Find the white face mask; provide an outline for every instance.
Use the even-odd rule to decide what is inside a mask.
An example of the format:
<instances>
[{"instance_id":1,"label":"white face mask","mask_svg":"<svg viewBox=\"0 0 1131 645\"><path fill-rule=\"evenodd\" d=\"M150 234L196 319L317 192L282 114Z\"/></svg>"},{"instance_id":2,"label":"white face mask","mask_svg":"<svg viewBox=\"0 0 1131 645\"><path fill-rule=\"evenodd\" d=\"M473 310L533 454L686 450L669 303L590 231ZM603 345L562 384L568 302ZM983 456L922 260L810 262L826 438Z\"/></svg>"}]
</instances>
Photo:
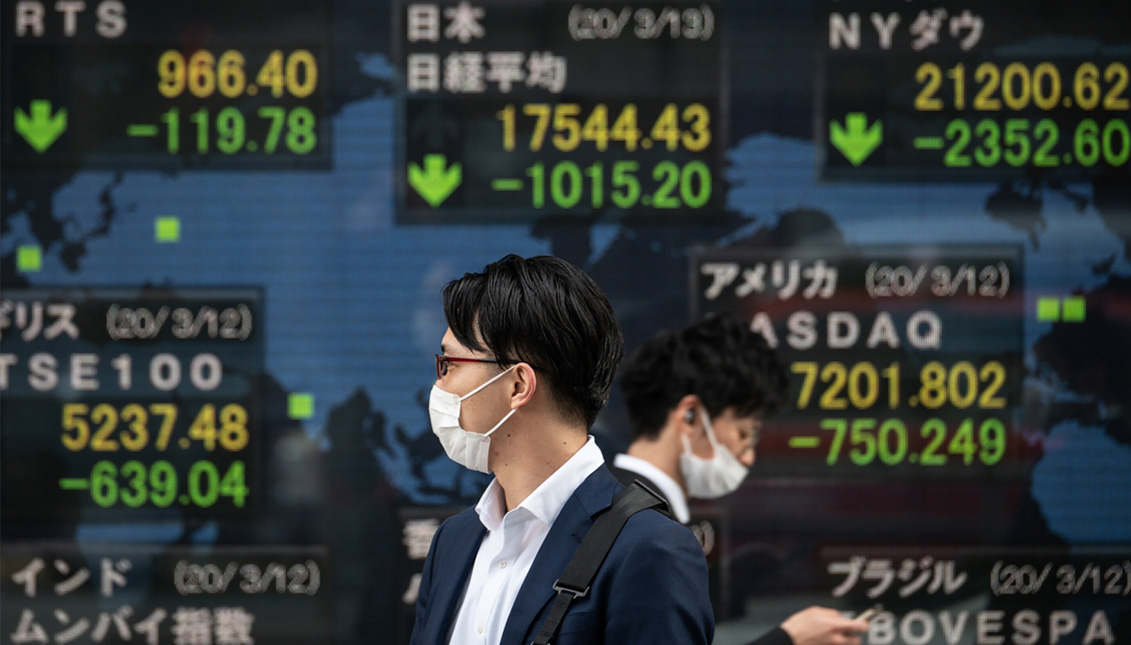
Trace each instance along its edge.
<instances>
[{"instance_id":1,"label":"white face mask","mask_svg":"<svg viewBox=\"0 0 1131 645\"><path fill-rule=\"evenodd\" d=\"M439 388L438 383L433 385L429 402L429 413L433 432L439 439L448 457L457 463L467 468L484 473L490 473L488 464L490 437L518 408L513 409L489 431L483 434L467 431L460 426L459 419L462 401L477 393L517 366L512 366L489 380L462 397Z\"/></svg>"},{"instance_id":2,"label":"white face mask","mask_svg":"<svg viewBox=\"0 0 1131 645\"><path fill-rule=\"evenodd\" d=\"M717 441L706 409L700 407L699 412L703 421L706 433L714 452L713 458L706 459L693 455L688 435L683 435L684 450L680 457L681 470L689 497L712 499L726 495L737 489L745 478L749 469L727 448Z\"/></svg>"}]
</instances>

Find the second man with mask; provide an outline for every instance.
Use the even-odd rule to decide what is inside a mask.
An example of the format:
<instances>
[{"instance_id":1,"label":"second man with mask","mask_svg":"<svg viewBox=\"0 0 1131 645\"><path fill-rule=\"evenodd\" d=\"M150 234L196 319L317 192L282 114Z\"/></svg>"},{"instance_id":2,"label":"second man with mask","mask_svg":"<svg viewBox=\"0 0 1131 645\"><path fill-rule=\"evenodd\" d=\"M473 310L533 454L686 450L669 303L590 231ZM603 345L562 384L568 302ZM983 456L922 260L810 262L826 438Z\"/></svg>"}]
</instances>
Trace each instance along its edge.
<instances>
[{"instance_id":1,"label":"second man with mask","mask_svg":"<svg viewBox=\"0 0 1131 645\"><path fill-rule=\"evenodd\" d=\"M641 345L621 366L620 382L628 412L633 439L626 453L616 456L611 470L624 484L639 480L666 498L675 517L684 524L690 520L688 498L715 499L738 490L755 460L755 450L762 423L783 405L788 383L786 373L765 340L735 314L711 316L681 329L663 331ZM789 617L777 628L756 641L757 645L854 645L860 642L859 634L867 629L866 621L847 619L831 608L810 607Z\"/></svg>"}]
</instances>

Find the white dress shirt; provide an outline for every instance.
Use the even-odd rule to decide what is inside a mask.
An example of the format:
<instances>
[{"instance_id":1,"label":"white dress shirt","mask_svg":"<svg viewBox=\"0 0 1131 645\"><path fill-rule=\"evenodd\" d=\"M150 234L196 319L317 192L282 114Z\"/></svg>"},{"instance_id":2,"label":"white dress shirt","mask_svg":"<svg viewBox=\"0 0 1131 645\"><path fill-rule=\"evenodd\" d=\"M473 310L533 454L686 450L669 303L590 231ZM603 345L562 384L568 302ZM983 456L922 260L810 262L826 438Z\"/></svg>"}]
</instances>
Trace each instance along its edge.
<instances>
[{"instance_id":1,"label":"white dress shirt","mask_svg":"<svg viewBox=\"0 0 1131 645\"><path fill-rule=\"evenodd\" d=\"M670 509L679 522L686 525L690 520L690 514L687 498L679 484L665 472L650 462L627 454L621 453L614 458L614 466L640 474L656 484L659 488L658 492L666 498Z\"/></svg>"},{"instance_id":2,"label":"white dress shirt","mask_svg":"<svg viewBox=\"0 0 1131 645\"><path fill-rule=\"evenodd\" d=\"M583 481L604 464L604 458L591 435L586 444L514 509L506 513L503 492L496 479L491 481L475 508L481 522L487 529L476 556L469 580L459 603L449 640L452 645L497 645L500 641L514 602L537 554L552 525L568 500Z\"/></svg>"}]
</instances>

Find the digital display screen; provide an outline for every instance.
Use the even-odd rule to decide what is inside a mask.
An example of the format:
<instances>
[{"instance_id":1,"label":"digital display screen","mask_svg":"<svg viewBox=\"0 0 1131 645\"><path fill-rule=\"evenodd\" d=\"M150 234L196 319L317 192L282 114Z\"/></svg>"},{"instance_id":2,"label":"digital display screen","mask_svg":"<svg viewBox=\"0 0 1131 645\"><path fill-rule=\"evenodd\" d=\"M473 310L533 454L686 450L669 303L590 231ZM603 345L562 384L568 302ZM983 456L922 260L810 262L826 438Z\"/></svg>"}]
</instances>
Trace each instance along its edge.
<instances>
[{"instance_id":1,"label":"digital display screen","mask_svg":"<svg viewBox=\"0 0 1131 645\"><path fill-rule=\"evenodd\" d=\"M3 500L6 518L70 518L83 512L85 517L123 520L158 519L170 505L211 517L248 515L261 495L255 487L262 450L260 385L263 369L260 295L256 291L230 289L218 292L121 290L5 291L0 304L6 405L2 408Z\"/></svg>"},{"instance_id":2,"label":"digital display screen","mask_svg":"<svg viewBox=\"0 0 1131 645\"><path fill-rule=\"evenodd\" d=\"M710 249L695 259L693 281L697 286L693 307L697 314L718 311L741 311L785 361L792 378L788 411L766 427L761 440L762 474L788 476L840 476L855 479L867 476L889 479L941 476L998 479L1017 474L1025 451L1016 423L1022 370L1021 319L1023 311L1020 249L957 247L863 249L851 252L810 247L788 254L745 249Z\"/></svg>"},{"instance_id":3,"label":"digital display screen","mask_svg":"<svg viewBox=\"0 0 1131 645\"><path fill-rule=\"evenodd\" d=\"M6 96L3 102L3 121L12 140L2 160L5 170L57 169L80 163L110 169L327 169L332 153L327 117L329 70L327 47L328 12L314 4L304 9L281 7L274 21L257 21L254 29L245 21L263 14L254 7L234 8L219 2L132 7L122 3L99 3L97 9L65 5L48 19L44 4L14 2L5 18L20 37L5 48Z\"/></svg>"},{"instance_id":4,"label":"digital display screen","mask_svg":"<svg viewBox=\"0 0 1131 645\"><path fill-rule=\"evenodd\" d=\"M825 174L829 179L983 181L1006 178L1019 173L1059 180L1087 178L1126 169L1131 152L1129 59L1125 46L1105 40L1120 28L1105 16L1105 2L1070 5L1043 3L1028 13L1026 21L1017 21L1016 7L1005 3L986 3L976 9L947 3L926 10L903 3L871 3L865 12L850 4L828 1L828 49L824 54L824 110L828 119Z\"/></svg>"},{"instance_id":5,"label":"digital display screen","mask_svg":"<svg viewBox=\"0 0 1131 645\"><path fill-rule=\"evenodd\" d=\"M440 6L401 2L404 31L400 45L406 82L402 135L405 161L401 222L526 221L551 212L593 217L606 212L684 220L716 217L722 205L721 152L726 144L721 109L727 99L717 3L629 4L614 11L560 3L482 4L478 31L464 33L455 17L443 29Z\"/></svg>"},{"instance_id":6,"label":"digital display screen","mask_svg":"<svg viewBox=\"0 0 1131 645\"><path fill-rule=\"evenodd\" d=\"M755 462L737 492L714 500L691 500L689 526L707 558L718 645L747 645L811 604L855 614L882 603L864 640L873 645L979 643L1131 643L1131 167L1131 6L1124 2L835 0L766 3L741 0L342 0L338 2L178 0L0 1L0 642L6 643L287 644L409 643L427 550L443 521L477 502L491 478L451 462L431 429L427 402L446 325L440 295L446 283L507 255L555 255L585 270L609 298L629 352L656 334L713 313L736 312L774 348L790 380L783 410L760 425ZM609 463L632 442L627 408L617 383L590 432Z\"/></svg>"}]
</instances>

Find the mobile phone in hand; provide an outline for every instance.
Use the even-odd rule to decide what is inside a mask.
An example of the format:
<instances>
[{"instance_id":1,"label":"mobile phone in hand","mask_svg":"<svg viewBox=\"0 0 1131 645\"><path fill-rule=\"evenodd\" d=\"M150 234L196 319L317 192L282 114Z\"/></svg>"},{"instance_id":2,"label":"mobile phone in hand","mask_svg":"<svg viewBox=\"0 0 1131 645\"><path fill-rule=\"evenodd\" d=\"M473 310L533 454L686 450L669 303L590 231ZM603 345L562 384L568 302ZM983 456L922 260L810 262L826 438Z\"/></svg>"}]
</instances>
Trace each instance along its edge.
<instances>
[{"instance_id":1,"label":"mobile phone in hand","mask_svg":"<svg viewBox=\"0 0 1131 645\"><path fill-rule=\"evenodd\" d=\"M856 617L861 620L869 621L882 611L884 610L882 604L877 604L867 609Z\"/></svg>"}]
</instances>

